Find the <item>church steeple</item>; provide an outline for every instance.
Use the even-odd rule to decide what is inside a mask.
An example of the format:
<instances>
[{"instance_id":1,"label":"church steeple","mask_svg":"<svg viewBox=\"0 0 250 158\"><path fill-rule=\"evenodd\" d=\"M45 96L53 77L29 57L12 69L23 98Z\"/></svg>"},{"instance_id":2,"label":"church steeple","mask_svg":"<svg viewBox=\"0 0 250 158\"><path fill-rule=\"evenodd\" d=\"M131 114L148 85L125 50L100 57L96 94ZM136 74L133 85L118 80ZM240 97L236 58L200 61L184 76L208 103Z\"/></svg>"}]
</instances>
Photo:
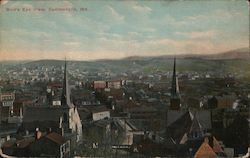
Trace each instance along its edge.
<instances>
[{"instance_id":1,"label":"church steeple","mask_svg":"<svg viewBox=\"0 0 250 158\"><path fill-rule=\"evenodd\" d=\"M61 99L61 104L62 106L66 106L70 107L71 106L70 95L70 91L68 83L67 68L67 63L65 58L64 74L63 87Z\"/></svg>"},{"instance_id":2,"label":"church steeple","mask_svg":"<svg viewBox=\"0 0 250 158\"><path fill-rule=\"evenodd\" d=\"M175 110L179 110L180 108L180 99L179 90L178 79L176 75L176 58L174 58L173 74L172 77L171 93L170 104L170 109Z\"/></svg>"}]
</instances>

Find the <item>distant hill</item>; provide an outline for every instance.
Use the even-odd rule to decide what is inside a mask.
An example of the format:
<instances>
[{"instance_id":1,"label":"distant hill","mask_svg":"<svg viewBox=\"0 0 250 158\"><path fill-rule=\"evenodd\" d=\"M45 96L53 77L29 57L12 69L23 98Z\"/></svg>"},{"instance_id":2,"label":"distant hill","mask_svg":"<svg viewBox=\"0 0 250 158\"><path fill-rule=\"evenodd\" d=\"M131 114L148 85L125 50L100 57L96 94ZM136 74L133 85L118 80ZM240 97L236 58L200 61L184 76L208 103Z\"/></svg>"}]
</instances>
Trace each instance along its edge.
<instances>
[{"instance_id":1,"label":"distant hill","mask_svg":"<svg viewBox=\"0 0 250 158\"><path fill-rule=\"evenodd\" d=\"M206 55L202 54L186 54L176 55L176 59L177 58L197 59L208 59L217 60L221 60L226 59L224 60L231 59L250 59L250 52L249 48L242 48L238 49L225 52L213 54ZM175 57L174 55L163 55L161 56L132 56L124 58L123 60L141 60L158 59L166 59L166 58L170 59Z\"/></svg>"},{"instance_id":2,"label":"distant hill","mask_svg":"<svg viewBox=\"0 0 250 158\"><path fill-rule=\"evenodd\" d=\"M107 59L92 61L68 61L69 69L79 69L79 71L97 72L102 71L100 72L109 71L115 73L127 72L129 73L134 71L144 73L149 73L157 71L172 71L174 55L166 55L164 56L144 57L138 56L128 57L123 59L115 60ZM249 50L245 48L244 49L240 49L218 54L206 55L181 55L177 56L177 67L178 71L202 71L200 72L208 71L212 71L219 70L222 72L231 72L229 73L237 72L248 71L250 75L250 67ZM16 67L25 67L29 68L44 66L64 66L64 60L39 60L37 61L29 61L17 63L12 65ZM9 67L11 67L10 63Z\"/></svg>"},{"instance_id":3,"label":"distant hill","mask_svg":"<svg viewBox=\"0 0 250 158\"><path fill-rule=\"evenodd\" d=\"M249 48L242 48L240 49L232 50L227 52L216 54L208 55L203 57L203 58L208 59L248 59L249 61L250 57L250 52Z\"/></svg>"}]
</instances>

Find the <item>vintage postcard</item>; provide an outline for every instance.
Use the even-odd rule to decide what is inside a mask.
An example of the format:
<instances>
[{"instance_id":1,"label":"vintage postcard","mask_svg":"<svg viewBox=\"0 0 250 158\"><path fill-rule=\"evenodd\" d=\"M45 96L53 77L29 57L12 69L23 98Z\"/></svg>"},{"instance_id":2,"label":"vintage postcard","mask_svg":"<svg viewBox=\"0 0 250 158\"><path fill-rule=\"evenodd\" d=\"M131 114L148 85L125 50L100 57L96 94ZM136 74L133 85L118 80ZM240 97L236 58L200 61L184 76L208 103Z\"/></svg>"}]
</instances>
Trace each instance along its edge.
<instances>
[{"instance_id":1,"label":"vintage postcard","mask_svg":"<svg viewBox=\"0 0 250 158\"><path fill-rule=\"evenodd\" d=\"M140 157L191 157L198 158L237 157L248 158L250 154L250 118L249 114L250 102L250 62L249 39L249 2L245 0L92 0L0 0L0 157Z\"/></svg>"}]
</instances>

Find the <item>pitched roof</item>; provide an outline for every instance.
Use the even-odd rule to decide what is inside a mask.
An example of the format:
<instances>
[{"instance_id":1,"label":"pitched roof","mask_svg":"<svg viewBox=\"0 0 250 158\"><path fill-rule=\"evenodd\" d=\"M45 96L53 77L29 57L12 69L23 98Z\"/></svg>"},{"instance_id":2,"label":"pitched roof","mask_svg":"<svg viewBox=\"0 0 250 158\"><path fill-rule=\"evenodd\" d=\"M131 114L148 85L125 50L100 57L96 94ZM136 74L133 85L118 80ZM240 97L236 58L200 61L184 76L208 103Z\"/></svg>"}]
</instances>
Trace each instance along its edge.
<instances>
[{"instance_id":1,"label":"pitched roof","mask_svg":"<svg viewBox=\"0 0 250 158\"><path fill-rule=\"evenodd\" d=\"M201 126L206 129L211 129L212 125L211 124L211 118L210 111L208 110L199 110L201 111L197 111L196 114L196 118L198 119Z\"/></svg>"},{"instance_id":2,"label":"pitched roof","mask_svg":"<svg viewBox=\"0 0 250 158\"><path fill-rule=\"evenodd\" d=\"M210 112L207 110L201 110L196 112L196 117L202 127L206 129L211 129L211 119ZM186 113L185 111L173 110L168 110L167 115L167 126L171 125L174 122L181 117ZM192 116L194 112L192 110L190 114L192 114Z\"/></svg>"},{"instance_id":3,"label":"pitched roof","mask_svg":"<svg viewBox=\"0 0 250 158\"><path fill-rule=\"evenodd\" d=\"M210 129L211 127L211 122L210 115L209 111L197 111L194 116L193 113L190 111L185 111L187 112L181 111L169 110L167 116L167 133L168 137L172 138L176 143L180 143L183 137L184 139L185 134L190 133L193 131L203 133L203 129Z\"/></svg>"},{"instance_id":4,"label":"pitched roof","mask_svg":"<svg viewBox=\"0 0 250 158\"><path fill-rule=\"evenodd\" d=\"M190 128L189 133L196 132L203 133L201 124L200 123L196 116L196 113L193 118L192 124Z\"/></svg>"},{"instance_id":5,"label":"pitched roof","mask_svg":"<svg viewBox=\"0 0 250 158\"><path fill-rule=\"evenodd\" d=\"M51 133L47 134L49 135L44 136L49 139L59 145L64 144L66 141L62 135L61 137L61 135L54 132Z\"/></svg>"},{"instance_id":6,"label":"pitched roof","mask_svg":"<svg viewBox=\"0 0 250 158\"><path fill-rule=\"evenodd\" d=\"M167 126L168 126L174 122L179 118L185 113L184 111L174 110L168 110L167 115Z\"/></svg>"},{"instance_id":7,"label":"pitched roof","mask_svg":"<svg viewBox=\"0 0 250 158\"><path fill-rule=\"evenodd\" d=\"M194 158L216 158L217 156L215 152L213 150L209 145L207 142L204 142L199 148L197 152L195 153Z\"/></svg>"},{"instance_id":8,"label":"pitched roof","mask_svg":"<svg viewBox=\"0 0 250 158\"><path fill-rule=\"evenodd\" d=\"M60 117L64 115L64 113L68 114L69 108L67 107L63 108L65 107L27 107L24 114L23 121L24 123L28 122L41 121L57 121L59 122Z\"/></svg>"},{"instance_id":9,"label":"pitched roof","mask_svg":"<svg viewBox=\"0 0 250 158\"><path fill-rule=\"evenodd\" d=\"M10 140L6 142L2 145L2 147L7 148L17 147L18 148L24 148L30 145L34 140L33 138L26 138L28 139L16 140Z\"/></svg>"},{"instance_id":10,"label":"pitched roof","mask_svg":"<svg viewBox=\"0 0 250 158\"><path fill-rule=\"evenodd\" d=\"M90 106L87 105L82 108L80 109L86 109L86 111L88 111L92 113L96 113L110 111L107 107L106 109L106 106L103 105L95 106L90 105Z\"/></svg>"},{"instance_id":11,"label":"pitched roof","mask_svg":"<svg viewBox=\"0 0 250 158\"><path fill-rule=\"evenodd\" d=\"M170 135L169 136L177 143L179 143L183 137L186 132L187 134L192 124L192 120L190 116L190 114L187 110L187 112L175 121L169 126L168 127L168 131Z\"/></svg>"},{"instance_id":12,"label":"pitched roof","mask_svg":"<svg viewBox=\"0 0 250 158\"><path fill-rule=\"evenodd\" d=\"M59 121L35 121L31 122L24 122L23 121L22 126L19 127L18 132L18 133L21 132L25 132L27 130L33 132L31 131L35 131L36 128L39 128L40 131L45 131L49 128L51 128L54 132L54 130L58 130L59 126Z\"/></svg>"}]
</instances>

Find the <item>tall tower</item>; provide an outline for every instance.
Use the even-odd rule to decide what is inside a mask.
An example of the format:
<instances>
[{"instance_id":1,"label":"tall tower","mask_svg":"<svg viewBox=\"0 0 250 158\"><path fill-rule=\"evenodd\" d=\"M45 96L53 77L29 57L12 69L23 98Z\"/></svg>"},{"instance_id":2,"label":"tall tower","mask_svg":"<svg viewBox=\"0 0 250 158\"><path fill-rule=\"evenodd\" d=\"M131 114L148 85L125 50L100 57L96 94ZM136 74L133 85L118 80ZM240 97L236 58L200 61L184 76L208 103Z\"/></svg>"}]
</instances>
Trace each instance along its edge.
<instances>
[{"instance_id":1,"label":"tall tower","mask_svg":"<svg viewBox=\"0 0 250 158\"><path fill-rule=\"evenodd\" d=\"M70 91L68 83L67 68L66 58L65 60L64 75L63 85L63 89L61 99L61 104L62 106L66 106L70 107L71 106L70 95Z\"/></svg>"},{"instance_id":2,"label":"tall tower","mask_svg":"<svg viewBox=\"0 0 250 158\"><path fill-rule=\"evenodd\" d=\"M179 110L180 108L180 97L179 90L178 79L176 75L176 58L174 58L174 63L173 72L172 81L171 92L170 105L170 109L173 110Z\"/></svg>"}]
</instances>

